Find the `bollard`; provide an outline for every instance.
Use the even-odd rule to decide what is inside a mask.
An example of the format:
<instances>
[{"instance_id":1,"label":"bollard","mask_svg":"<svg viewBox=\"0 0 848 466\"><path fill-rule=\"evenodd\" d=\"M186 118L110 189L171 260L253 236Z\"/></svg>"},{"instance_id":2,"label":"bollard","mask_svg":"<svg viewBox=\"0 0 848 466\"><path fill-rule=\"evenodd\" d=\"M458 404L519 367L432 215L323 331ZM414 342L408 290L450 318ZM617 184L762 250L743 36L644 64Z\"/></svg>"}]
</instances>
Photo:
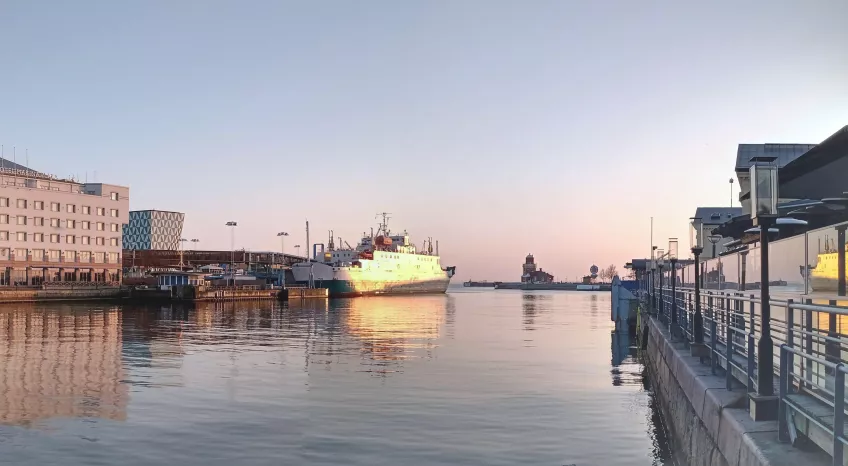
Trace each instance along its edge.
<instances>
[{"instance_id":1,"label":"bollard","mask_svg":"<svg viewBox=\"0 0 848 466\"><path fill-rule=\"evenodd\" d=\"M790 441L788 429L786 398L788 394L788 381L789 377L788 372L788 366L789 352L787 347L784 343L780 348L779 394L778 417L778 437L780 442L787 443Z\"/></svg>"},{"instance_id":2,"label":"bollard","mask_svg":"<svg viewBox=\"0 0 848 466\"><path fill-rule=\"evenodd\" d=\"M833 465L843 465L843 444L842 440L844 436L844 412L845 404L844 400L845 390L845 367L844 363L839 363L834 370L835 374L834 405L834 427L833 450Z\"/></svg>"}]
</instances>

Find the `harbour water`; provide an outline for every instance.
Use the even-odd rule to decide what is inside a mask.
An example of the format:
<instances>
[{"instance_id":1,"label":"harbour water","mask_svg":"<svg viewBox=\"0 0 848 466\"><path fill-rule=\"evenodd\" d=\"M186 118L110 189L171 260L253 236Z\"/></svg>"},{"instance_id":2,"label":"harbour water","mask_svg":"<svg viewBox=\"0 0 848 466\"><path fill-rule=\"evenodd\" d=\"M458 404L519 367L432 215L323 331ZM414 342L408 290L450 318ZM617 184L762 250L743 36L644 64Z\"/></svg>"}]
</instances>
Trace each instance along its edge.
<instances>
[{"instance_id":1,"label":"harbour water","mask_svg":"<svg viewBox=\"0 0 848 466\"><path fill-rule=\"evenodd\" d=\"M631 466L673 464L661 419L632 341L611 333L609 293L496 291L452 287L448 295L361 298L281 307L276 303L213 303L194 306L22 305L0 307L0 457L5 465L293 465L590 465Z\"/></svg>"}]
</instances>

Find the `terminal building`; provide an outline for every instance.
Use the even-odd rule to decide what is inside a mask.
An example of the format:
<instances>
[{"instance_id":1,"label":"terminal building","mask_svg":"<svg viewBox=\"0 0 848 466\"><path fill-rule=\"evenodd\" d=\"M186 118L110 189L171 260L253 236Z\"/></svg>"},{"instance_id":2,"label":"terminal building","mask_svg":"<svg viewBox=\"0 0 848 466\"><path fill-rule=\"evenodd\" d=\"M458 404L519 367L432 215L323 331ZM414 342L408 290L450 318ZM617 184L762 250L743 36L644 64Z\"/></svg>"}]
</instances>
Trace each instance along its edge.
<instances>
[{"instance_id":1,"label":"terminal building","mask_svg":"<svg viewBox=\"0 0 848 466\"><path fill-rule=\"evenodd\" d=\"M128 219L129 187L100 183L81 183L74 180L61 179L0 158L0 286L19 286L40 285L46 282L119 282L122 259L122 230Z\"/></svg>"}]
</instances>

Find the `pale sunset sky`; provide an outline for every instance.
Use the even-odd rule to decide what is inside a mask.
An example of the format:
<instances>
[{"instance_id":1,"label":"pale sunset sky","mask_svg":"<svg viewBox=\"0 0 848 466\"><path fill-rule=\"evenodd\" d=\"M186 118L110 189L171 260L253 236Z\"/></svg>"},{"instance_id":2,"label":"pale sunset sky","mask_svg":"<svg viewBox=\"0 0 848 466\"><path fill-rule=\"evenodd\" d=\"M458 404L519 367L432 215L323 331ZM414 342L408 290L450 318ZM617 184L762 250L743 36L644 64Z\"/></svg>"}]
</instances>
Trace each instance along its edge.
<instances>
[{"instance_id":1,"label":"pale sunset sky","mask_svg":"<svg viewBox=\"0 0 848 466\"><path fill-rule=\"evenodd\" d=\"M130 208L185 211L185 238L199 238L201 248L230 249L227 221L237 221L236 246L256 250L279 250L278 231L288 231L287 252L305 243L304 220L310 219L313 241L325 241L328 228L352 244L375 223L376 212L391 211L393 230L407 229L418 245L429 235L440 242L443 265L457 265L459 279L519 280L524 255L532 252L541 266L562 281L587 273L590 265L622 264L648 253L651 215L657 245L676 235L688 247L687 222L698 206L728 206L737 143L817 143L848 123L848 2L842 0L717 2L573 1L188 1L96 1L54 2L11 0L0 3L0 139L8 159L15 145L19 163L28 148L30 167L50 173L130 186Z\"/></svg>"}]
</instances>

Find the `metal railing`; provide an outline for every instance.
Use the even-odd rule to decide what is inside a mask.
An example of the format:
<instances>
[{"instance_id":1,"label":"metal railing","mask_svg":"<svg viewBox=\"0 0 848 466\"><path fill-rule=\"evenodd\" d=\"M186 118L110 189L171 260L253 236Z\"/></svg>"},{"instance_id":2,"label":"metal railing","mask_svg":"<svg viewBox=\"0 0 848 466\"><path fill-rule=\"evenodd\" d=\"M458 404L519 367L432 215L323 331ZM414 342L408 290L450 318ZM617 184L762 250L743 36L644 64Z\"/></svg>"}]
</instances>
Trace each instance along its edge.
<instances>
[{"instance_id":1,"label":"metal railing","mask_svg":"<svg viewBox=\"0 0 848 466\"><path fill-rule=\"evenodd\" d=\"M772 358L773 372L777 377L777 392L779 408L780 441L795 441L795 425L791 424L789 414L802 417L832 436L833 464L843 465L843 446L848 443L843 426L845 407L845 378L848 368L845 352L848 348L848 335L840 332L841 324L848 326L848 308L838 306L834 299L827 305L813 304L808 298L803 301L770 299L770 335L775 350ZM758 393L758 346L761 336L761 301L757 295L736 291L699 290L700 303L696 302L694 288L672 289L664 286L646 290L652 311L663 324L669 327L672 339L689 346L695 342L694 314L699 303L703 318L703 341L708 349L708 357L702 358L715 375L723 369L727 390L744 389L749 393ZM822 418L821 411L826 410L831 414Z\"/></svg>"}]
</instances>

